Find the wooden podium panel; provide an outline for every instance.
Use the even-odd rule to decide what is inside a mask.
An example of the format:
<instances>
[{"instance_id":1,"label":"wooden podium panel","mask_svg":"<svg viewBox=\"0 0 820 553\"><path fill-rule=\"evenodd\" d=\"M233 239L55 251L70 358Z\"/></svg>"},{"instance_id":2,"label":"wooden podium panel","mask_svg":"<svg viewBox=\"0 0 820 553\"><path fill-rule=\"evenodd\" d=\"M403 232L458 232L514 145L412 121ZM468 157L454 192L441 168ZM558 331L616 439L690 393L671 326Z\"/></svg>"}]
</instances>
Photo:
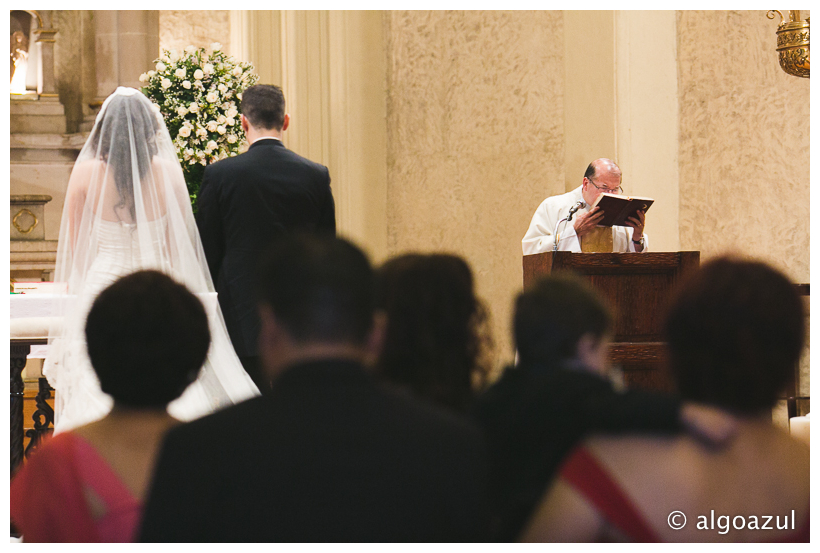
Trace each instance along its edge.
<instances>
[{"instance_id":1,"label":"wooden podium panel","mask_svg":"<svg viewBox=\"0 0 820 553\"><path fill-rule=\"evenodd\" d=\"M623 369L626 383L631 386L660 390L671 390L671 381L663 369L664 346L661 335L663 319L671 291L678 280L685 274L699 266L699 252L595 253L549 252L523 256L523 282L525 289L540 276L557 271L571 271L586 279L601 294L612 310L614 318L614 336L609 360Z\"/></svg>"}]
</instances>

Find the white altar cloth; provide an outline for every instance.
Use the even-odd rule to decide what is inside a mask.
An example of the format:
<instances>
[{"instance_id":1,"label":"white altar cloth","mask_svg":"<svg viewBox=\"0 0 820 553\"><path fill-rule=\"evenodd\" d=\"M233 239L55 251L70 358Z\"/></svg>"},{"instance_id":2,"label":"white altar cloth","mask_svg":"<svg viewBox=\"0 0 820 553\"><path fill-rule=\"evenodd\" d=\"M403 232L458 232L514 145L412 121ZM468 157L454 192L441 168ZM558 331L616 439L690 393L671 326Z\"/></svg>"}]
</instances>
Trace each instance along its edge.
<instances>
[{"instance_id":1,"label":"white altar cloth","mask_svg":"<svg viewBox=\"0 0 820 553\"><path fill-rule=\"evenodd\" d=\"M49 328L52 322L58 323L59 319L53 316L54 304L66 295L34 293L30 294L10 294L10 339L41 339L48 338ZM196 294L202 302L209 316L214 316L217 308L217 293L212 293ZM47 345L32 345L28 358L37 358L44 359L47 352ZM68 296L70 302L73 296Z\"/></svg>"}]
</instances>

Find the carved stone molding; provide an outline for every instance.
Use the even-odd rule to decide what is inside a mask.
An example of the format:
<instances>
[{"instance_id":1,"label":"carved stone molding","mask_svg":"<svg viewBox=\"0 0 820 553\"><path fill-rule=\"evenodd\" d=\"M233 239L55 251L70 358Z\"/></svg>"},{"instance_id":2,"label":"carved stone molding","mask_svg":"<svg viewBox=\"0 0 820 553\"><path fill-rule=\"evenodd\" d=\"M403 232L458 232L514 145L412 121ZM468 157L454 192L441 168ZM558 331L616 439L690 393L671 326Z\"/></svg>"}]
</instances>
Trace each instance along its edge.
<instances>
[{"instance_id":1,"label":"carved stone molding","mask_svg":"<svg viewBox=\"0 0 820 553\"><path fill-rule=\"evenodd\" d=\"M11 221L10 236L11 240L44 240L45 236L43 221L45 204L51 201L52 197L48 195L10 195L10 215Z\"/></svg>"}]
</instances>

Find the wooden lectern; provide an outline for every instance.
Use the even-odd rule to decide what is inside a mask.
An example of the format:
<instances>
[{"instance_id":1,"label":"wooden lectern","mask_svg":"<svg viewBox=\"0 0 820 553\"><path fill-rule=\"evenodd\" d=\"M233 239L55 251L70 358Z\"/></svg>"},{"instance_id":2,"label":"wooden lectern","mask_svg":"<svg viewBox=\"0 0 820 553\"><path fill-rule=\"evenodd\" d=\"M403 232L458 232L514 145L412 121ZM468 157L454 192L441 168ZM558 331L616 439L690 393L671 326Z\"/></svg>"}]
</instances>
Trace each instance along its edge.
<instances>
[{"instance_id":1,"label":"wooden lectern","mask_svg":"<svg viewBox=\"0 0 820 553\"><path fill-rule=\"evenodd\" d=\"M664 312L673 286L681 277L699 266L700 252L618 253L576 253L560 251L523 256L523 282L525 289L540 276L559 271L571 271L588 280L608 302L614 316L614 336L609 360L623 369L625 382L630 387L672 391L671 380L663 369L664 348L661 335Z\"/></svg>"}]
</instances>

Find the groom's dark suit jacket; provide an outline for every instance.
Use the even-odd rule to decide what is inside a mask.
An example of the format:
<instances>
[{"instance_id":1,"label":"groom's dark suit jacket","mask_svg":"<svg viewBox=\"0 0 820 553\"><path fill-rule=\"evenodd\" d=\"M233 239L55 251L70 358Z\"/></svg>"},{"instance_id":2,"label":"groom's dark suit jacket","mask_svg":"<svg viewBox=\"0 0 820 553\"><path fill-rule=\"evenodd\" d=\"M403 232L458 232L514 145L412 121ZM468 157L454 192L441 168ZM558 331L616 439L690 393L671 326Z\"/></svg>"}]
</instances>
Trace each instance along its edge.
<instances>
[{"instance_id":1,"label":"groom's dark suit jacket","mask_svg":"<svg viewBox=\"0 0 820 553\"><path fill-rule=\"evenodd\" d=\"M265 139L254 142L246 153L217 162L205 170L197 202L197 222L206 257L233 346L239 356L257 356L257 338L260 324L256 313L255 276L260 255L274 238L292 232L336 232L334 205L328 169L287 149L279 139Z\"/></svg>"}]
</instances>

